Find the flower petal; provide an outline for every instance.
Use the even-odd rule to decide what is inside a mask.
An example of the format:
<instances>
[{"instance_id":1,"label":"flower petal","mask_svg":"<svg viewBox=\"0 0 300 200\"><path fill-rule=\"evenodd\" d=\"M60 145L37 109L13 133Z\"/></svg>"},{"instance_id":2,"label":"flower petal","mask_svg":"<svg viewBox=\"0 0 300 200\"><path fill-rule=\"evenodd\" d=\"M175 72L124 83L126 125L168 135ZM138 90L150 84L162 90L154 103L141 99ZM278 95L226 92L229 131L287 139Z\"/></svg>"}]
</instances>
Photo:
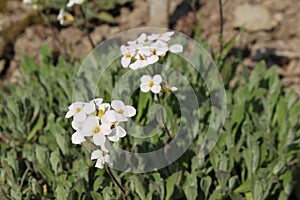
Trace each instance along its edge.
<instances>
[{"instance_id":1,"label":"flower petal","mask_svg":"<svg viewBox=\"0 0 300 200\"><path fill-rule=\"evenodd\" d=\"M84 137L81 132L77 131L73 134L71 139L73 144L81 144L82 142L86 141Z\"/></svg>"},{"instance_id":2,"label":"flower petal","mask_svg":"<svg viewBox=\"0 0 300 200\"><path fill-rule=\"evenodd\" d=\"M129 65L131 61L131 58L128 58L124 56L121 58L121 64L123 68L128 68Z\"/></svg>"},{"instance_id":3,"label":"flower petal","mask_svg":"<svg viewBox=\"0 0 300 200\"><path fill-rule=\"evenodd\" d=\"M93 129L100 124L99 123L99 122L97 118L95 117L88 117L86 121L85 121L83 125L82 130L84 136L89 136L93 135Z\"/></svg>"},{"instance_id":4,"label":"flower petal","mask_svg":"<svg viewBox=\"0 0 300 200\"><path fill-rule=\"evenodd\" d=\"M170 52L175 53L179 53L183 51L183 46L179 44L175 44L175 45L170 46Z\"/></svg>"},{"instance_id":5,"label":"flower petal","mask_svg":"<svg viewBox=\"0 0 300 200\"><path fill-rule=\"evenodd\" d=\"M103 101L103 99L101 98L97 98L92 101L93 102L97 105L95 106L99 106Z\"/></svg>"},{"instance_id":6,"label":"flower petal","mask_svg":"<svg viewBox=\"0 0 300 200\"><path fill-rule=\"evenodd\" d=\"M159 35L157 34L153 34L151 35L150 35L147 37L149 41L157 40Z\"/></svg>"},{"instance_id":7,"label":"flower petal","mask_svg":"<svg viewBox=\"0 0 300 200\"><path fill-rule=\"evenodd\" d=\"M91 155L91 160L97 159L102 157L103 154L102 154L101 150L94 150Z\"/></svg>"},{"instance_id":8,"label":"flower petal","mask_svg":"<svg viewBox=\"0 0 300 200\"><path fill-rule=\"evenodd\" d=\"M75 113L74 110L70 110L66 113L65 118L69 118L73 116L74 116Z\"/></svg>"},{"instance_id":9,"label":"flower petal","mask_svg":"<svg viewBox=\"0 0 300 200\"><path fill-rule=\"evenodd\" d=\"M173 35L174 33L174 31L168 31L170 32L166 32L162 34L162 37L169 37Z\"/></svg>"},{"instance_id":10,"label":"flower petal","mask_svg":"<svg viewBox=\"0 0 300 200\"><path fill-rule=\"evenodd\" d=\"M120 50L123 56L124 55L129 52L128 51L128 50L126 46L124 45L123 44L120 48Z\"/></svg>"},{"instance_id":11,"label":"flower petal","mask_svg":"<svg viewBox=\"0 0 300 200\"><path fill-rule=\"evenodd\" d=\"M129 68L133 70L137 70L137 69L141 68L142 64L140 60L136 60L135 62L129 65Z\"/></svg>"},{"instance_id":12,"label":"flower petal","mask_svg":"<svg viewBox=\"0 0 300 200\"><path fill-rule=\"evenodd\" d=\"M154 83L159 84L162 82L162 78L160 74L159 76L158 74L154 76L153 79Z\"/></svg>"},{"instance_id":13,"label":"flower petal","mask_svg":"<svg viewBox=\"0 0 300 200\"><path fill-rule=\"evenodd\" d=\"M137 37L137 41L140 43L144 42L147 38L147 35L144 33L142 33L139 37L138 39Z\"/></svg>"},{"instance_id":14,"label":"flower petal","mask_svg":"<svg viewBox=\"0 0 300 200\"><path fill-rule=\"evenodd\" d=\"M78 122L73 120L71 124L71 125L73 129L78 130L82 128L82 122Z\"/></svg>"},{"instance_id":15,"label":"flower petal","mask_svg":"<svg viewBox=\"0 0 300 200\"><path fill-rule=\"evenodd\" d=\"M111 125L109 124L101 124L100 128L101 126L101 134L108 135L111 133L111 127L110 129Z\"/></svg>"},{"instance_id":16,"label":"flower petal","mask_svg":"<svg viewBox=\"0 0 300 200\"><path fill-rule=\"evenodd\" d=\"M86 118L87 117L85 113L83 111L79 111L81 112L75 114L74 116L74 120L77 122L83 122Z\"/></svg>"},{"instance_id":17,"label":"flower petal","mask_svg":"<svg viewBox=\"0 0 300 200\"><path fill-rule=\"evenodd\" d=\"M115 117L116 115L116 121L119 122L124 122L129 120L123 115L118 113L116 113Z\"/></svg>"},{"instance_id":18,"label":"flower petal","mask_svg":"<svg viewBox=\"0 0 300 200\"><path fill-rule=\"evenodd\" d=\"M128 117L132 117L136 115L136 109L132 106L127 105L126 107L125 105L125 116Z\"/></svg>"},{"instance_id":19,"label":"flower petal","mask_svg":"<svg viewBox=\"0 0 300 200\"><path fill-rule=\"evenodd\" d=\"M106 138L105 138L104 134L100 133L96 134L93 135L93 140L94 144L101 146L103 146L105 142Z\"/></svg>"},{"instance_id":20,"label":"flower petal","mask_svg":"<svg viewBox=\"0 0 300 200\"><path fill-rule=\"evenodd\" d=\"M97 168L103 169L104 168L104 164L102 160L100 159L98 159L95 165L96 169Z\"/></svg>"},{"instance_id":21,"label":"flower petal","mask_svg":"<svg viewBox=\"0 0 300 200\"><path fill-rule=\"evenodd\" d=\"M105 112L106 113L102 116L101 121L103 124L108 124L116 121L116 118L115 113L117 113L113 110L107 110L109 111Z\"/></svg>"},{"instance_id":22,"label":"flower petal","mask_svg":"<svg viewBox=\"0 0 300 200\"><path fill-rule=\"evenodd\" d=\"M145 93L150 91L151 88L150 88L148 83L142 83L144 84L140 84L141 91Z\"/></svg>"},{"instance_id":23,"label":"flower petal","mask_svg":"<svg viewBox=\"0 0 300 200\"><path fill-rule=\"evenodd\" d=\"M108 140L112 141L113 142L117 142L119 140L119 136L117 134L116 129L112 129L114 130L107 136Z\"/></svg>"},{"instance_id":24,"label":"flower petal","mask_svg":"<svg viewBox=\"0 0 300 200\"><path fill-rule=\"evenodd\" d=\"M87 114L90 114L95 111L95 104L92 102L88 103L86 103L83 108L82 110Z\"/></svg>"},{"instance_id":25,"label":"flower petal","mask_svg":"<svg viewBox=\"0 0 300 200\"><path fill-rule=\"evenodd\" d=\"M156 94L160 92L161 90L161 86L157 84L154 84L152 88L151 86L151 91Z\"/></svg>"},{"instance_id":26,"label":"flower petal","mask_svg":"<svg viewBox=\"0 0 300 200\"><path fill-rule=\"evenodd\" d=\"M147 75L143 75L140 79L141 83L147 83L147 84L152 80L151 76Z\"/></svg>"},{"instance_id":27,"label":"flower petal","mask_svg":"<svg viewBox=\"0 0 300 200\"><path fill-rule=\"evenodd\" d=\"M156 63L159 59L160 58L156 55L152 55L148 57L147 60L147 65Z\"/></svg>"},{"instance_id":28,"label":"flower petal","mask_svg":"<svg viewBox=\"0 0 300 200\"><path fill-rule=\"evenodd\" d=\"M112 165L112 163L110 163L110 157L107 153L104 157L105 162L109 164L110 165Z\"/></svg>"},{"instance_id":29,"label":"flower petal","mask_svg":"<svg viewBox=\"0 0 300 200\"><path fill-rule=\"evenodd\" d=\"M125 106L125 104L120 100L113 100L111 104L112 108L117 111L120 110L124 110Z\"/></svg>"},{"instance_id":30,"label":"flower petal","mask_svg":"<svg viewBox=\"0 0 300 200\"><path fill-rule=\"evenodd\" d=\"M116 129L117 135L121 138L125 137L126 136L126 132L121 126L117 126Z\"/></svg>"},{"instance_id":31,"label":"flower petal","mask_svg":"<svg viewBox=\"0 0 300 200\"><path fill-rule=\"evenodd\" d=\"M176 87L171 87L171 91L177 91L179 89Z\"/></svg>"}]
</instances>

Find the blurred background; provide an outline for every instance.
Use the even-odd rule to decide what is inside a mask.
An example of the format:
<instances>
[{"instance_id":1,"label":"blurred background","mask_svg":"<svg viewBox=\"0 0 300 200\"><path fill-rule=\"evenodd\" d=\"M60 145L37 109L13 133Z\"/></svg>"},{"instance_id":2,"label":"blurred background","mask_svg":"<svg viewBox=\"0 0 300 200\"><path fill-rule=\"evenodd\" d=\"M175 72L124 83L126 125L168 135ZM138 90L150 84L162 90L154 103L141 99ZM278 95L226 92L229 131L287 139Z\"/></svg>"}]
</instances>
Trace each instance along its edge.
<instances>
[{"instance_id":1,"label":"blurred background","mask_svg":"<svg viewBox=\"0 0 300 200\"><path fill-rule=\"evenodd\" d=\"M60 24L57 18L60 8L64 7L67 2L61 1L44 1L40 3L34 0L32 4L24 4L20 0L1 0L0 11L0 72L1 80L5 79L14 82L21 76L19 68L21 58L25 53L37 59L39 50L43 42L48 44L52 52L54 59L63 54L71 59L80 59L91 50L93 45L95 45L119 32L138 27L151 26L170 28L184 33L192 37L196 40L206 42L211 47L212 51L218 51L219 47L220 23L220 14L217 0L163 0L159 1L153 0L99 0L89 2L84 9L84 16L82 16L82 9L75 4L65 17L64 23ZM279 74L283 83L289 88L295 89L296 93L300 96L300 64L299 60L300 56L300 3L296 0L223 0L223 35L225 43L235 36L234 46L230 51L230 55L238 56L243 60L243 64L252 69L260 60L265 60L268 66L277 65ZM237 74L242 70L238 67Z\"/></svg>"},{"instance_id":2,"label":"blurred background","mask_svg":"<svg viewBox=\"0 0 300 200\"><path fill-rule=\"evenodd\" d=\"M73 1L81 2L84 0L0 0L0 195L0 199L121 199L122 194L104 170L97 170L90 158L91 148L87 145L73 145L70 138L73 131L65 115L72 100L72 95L75 75L84 58L96 45L122 31L149 26L169 28L184 33L200 43L213 59L221 73L226 91L227 110L225 123L218 142L210 153L204 158L198 156L199 148L203 142L211 118L210 98L213 93L207 93L205 82L192 68L179 63L175 69L183 73L194 87L200 104L199 111L201 121L197 137L189 149L177 161L162 169L150 173L136 174L115 171L123 185L130 199L210 199L241 199L252 200L275 199L300 199L300 99L300 0L85 0L83 4L66 5ZM163 145L165 140L156 135L148 143L132 137L121 144L132 152L142 152ZM116 60L104 81L106 87L101 87L100 96L108 99L116 81L123 75ZM149 99L137 93L134 97L133 105L143 113L134 119L136 123L145 125ZM165 102L168 111L172 111L177 100L169 97L174 103ZM115 51L110 51L102 57L109 58L114 56ZM170 125L174 124L172 115L168 115ZM81 91L88 90L83 83ZM176 59L171 56L170 60L175 63ZM119 45L110 48L119 50ZM135 164L135 160L128 161Z\"/></svg>"}]
</instances>

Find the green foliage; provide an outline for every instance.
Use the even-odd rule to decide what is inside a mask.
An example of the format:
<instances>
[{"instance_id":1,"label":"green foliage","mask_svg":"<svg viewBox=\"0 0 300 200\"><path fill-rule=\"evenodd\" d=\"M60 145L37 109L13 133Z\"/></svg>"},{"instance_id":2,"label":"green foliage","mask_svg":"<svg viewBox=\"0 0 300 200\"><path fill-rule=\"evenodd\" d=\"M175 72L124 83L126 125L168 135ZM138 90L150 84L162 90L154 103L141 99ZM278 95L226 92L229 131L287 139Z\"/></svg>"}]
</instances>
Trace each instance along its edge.
<instances>
[{"instance_id":1,"label":"green foliage","mask_svg":"<svg viewBox=\"0 0 300 200\"><path fill-rule=\"evenodd\" d=\"M227 89L227 106L228 110L226 122L218 142L211 152L205 158L199 157L198 153L208 127L210 116L209 102L204 100L209 97L205 93L204 85L199 77L194 77L193 69L177 68L184 73L196 90L198 99L202 106L200 110L201 122L198 135L190 148L179 160L164 168L151 173L139 174L122 173L119 178L128 194L129 199L244 199L250 200L265 199L288 199L298 181L295 175L298 163L300 145L299 116L300 104L294 92L287 93L281 84L274 67L267 70L264 63L259 63L248 79L247 75L232 89ZM60 57L57 63L53 63L50 50L44 45L41 50L39 64L26 55L23 59L22 68L24 79L17 85L10 85L6 91L1 90L0 109L1 120L0 127L1 156L0 163L0 197L6 199L121 199L121 192L104 171L94 168L94 162L90 161L90 146L86 144L79 146L71 145L71 130L68 119L63 119L68 106L72 101L73 74L80 63L70 64ZM151 100L150 96L140 93L136 93L132 101L138 111L147 110ZM177 102L175 98L166 96L163 103L170 120L180 116L174 108ZM129 138L123 144L132 151L143 151L143 145L140 141ZM114 69L112 73L104 78L107 83L107 90L114 86L114 82L121 75ZM162 144L160 139L161 132L147 143L146 151ZM147 124L148 120L140 112L134 119L138 123ZM105 91L100 91L100 95L106 95ZM171 127L172 121L168 120L167 124Z\"/></svg>"}]
</instances>

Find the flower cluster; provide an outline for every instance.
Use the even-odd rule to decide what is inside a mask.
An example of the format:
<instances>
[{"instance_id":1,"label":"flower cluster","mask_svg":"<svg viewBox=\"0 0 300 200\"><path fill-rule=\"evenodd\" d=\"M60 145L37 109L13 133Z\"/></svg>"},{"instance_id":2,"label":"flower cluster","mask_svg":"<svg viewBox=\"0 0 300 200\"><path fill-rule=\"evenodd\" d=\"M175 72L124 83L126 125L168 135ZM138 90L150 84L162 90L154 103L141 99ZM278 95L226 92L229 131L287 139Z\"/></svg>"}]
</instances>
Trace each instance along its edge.
<instances>
[{"instance_id":1,"label":"flower cluster","mask_svg":"<svg viewBox=\"0 0 300 200\"><path fill-rule=\"evenodd\" d=\"M73 117L72 126L75 132L72 136L72 143L76 144L80 144L83 142L85 142L87 137L92 138L92 142L97 146L101 146L101 150L95 150L92 154L91 159L97 159L96 167L102 168L105 163L109 164L109 151L108 144L111 142L117 142L121 138L126 137L126 131L120 125L120 123L128 121L128 118L135 116L136 110L133 106L125 105L121 100L114 100L110 103L104 103L102 98L97 98L87 103L85 102L76 102L70 105L68 108L69 109L65 117L68 118Z\"/></svg>"},{"instance_id":2,"label":"flower cluster","mask_svg":"<svg viewBox=\"0 0 300 200\"><path fill-rule=\"evenodd\" d=\"M74 19L73 14L72 16L69 12L65 11L65 7L64 7L59 10L59 15L58 13L57 20L59 21L60 25L63 25L65 20L68 21L73 21ZM83 0L69 0L66 6L69 8L74 6L76 4L80 5L81 4L85 1Z\"/></svg>"},{"instance_id":3,"label":"flower cluster","mask_svg":"<svg viewBox=\"0 0 300 200\"><path fill-rule=\"evenodd\" d=\"M168 52L175 53L180 53L183 49L182 45L178 44L170 45L169 42L174 32L168 32L161 34L155 34L147 35L143 32L136 40L127 42L127 45L122 45L120 48L122 54L121 63L124 68L128 68L135 70L140 69L155 63L158 61L160 57L165 57Z\"/></svg>"},{"instance_id":4,"label":"flower cluster","mask_svg":"<svg viewBox=\"0 0 300 200\"><path fill-rule=\"evenodd\" d=\"M141 83L140 85L141 91L145 93L150 91L156 94L158 94L161 90L163 87L163 91L166 92L174 92L178 90L176 87L169 87L167 83L165 82L162 88L162 85L161 87L162 81L162 77L159 75L157 74L152 77L148 75L143 75L140 79Z\"/></svg>"},{"instance_id":5,"label":"flower cluster","mask_svg":"<svg viewBox=\"0 0 300 200\"><path fill-rule=\"evenodd\" d=\"M74 16L70 13L66 11L65 7L69 8L73 7L76 4L81 5L79 4L83 4L85 0L69 0L67 4L64 7L60 8L57 18L57 21L59 21L60 25L64 25L65 21L70 22L74 21ZM23 0L21 1L25 4L32 5L34 9L37 9L38 7L37 2L39 1L35 0Z\"/></svg>"}]
</instances>

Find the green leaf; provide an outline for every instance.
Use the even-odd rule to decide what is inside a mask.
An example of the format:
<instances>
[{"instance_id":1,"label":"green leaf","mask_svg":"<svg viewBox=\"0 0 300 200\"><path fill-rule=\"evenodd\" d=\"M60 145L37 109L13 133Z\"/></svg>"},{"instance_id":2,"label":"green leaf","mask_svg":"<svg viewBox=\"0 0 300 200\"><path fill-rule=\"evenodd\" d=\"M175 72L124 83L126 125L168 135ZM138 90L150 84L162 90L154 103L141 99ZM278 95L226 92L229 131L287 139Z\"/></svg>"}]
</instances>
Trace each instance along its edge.
<instances>
[{"instance_id":1,"label":"green leaf","mask_svg":"<svg viewBox=\"0 0 300 200\"><path fill-rule=\"evenodd\" d=\"M36 135L37 131L41 130L44 124L44 117L43 115L39 115L38 120L34 126L31 130L27 137L27 141L29 141Z\"/></svg>"},{"instance_id":2,"label":"green leaf","mask_svg":"<svg viewBox=\"0 0 300 200\"><path fill-rule=\"evenodd\" d=\"M132 191L135 191L138 195L140 199L146 199L145 191L144 187L142 183L137 176L131 176L130 179L131 183L130 187Z\"/></svg>"},{"instance_id":3,"label":"green leaf","mask_svg":"<svg viewBox=\"0 0 300 200\"><path fill-rule=\"evenodd\" d=\"M179 171L174 173L167 179L166 184L166 198L164 199L168 200L172 197L174 190L175 185L179 185L179 184L181 180L182 173L183 172Z\"/></svg>"},{"instance_id":4,"label":"green leaf","mask_svg":"<svg viewBox=\"0 0 300 200\"><path fill-rule=\"evenodd\" d=\"M55 190L56 199L59 200L65 200L67 197L67 192L63 186L58 186Z\"/></svg>"},{"instance_id":5,"label":"green leaf","mask_svg":"<svg viewBox=\"0 0 300 200\"><path fill-rule=\"evenodd\" d=\"M193 174L185 173L185 178L186 178L184 183L183 188L185 195L187 199L188 200L192 200L196 199L198 194L197 191L197 178L196 174Z\"/></svg>"},{"instance_id":6,"label":"green leaf","mask_svg":"<svg viewBox=\"0 0 300 200\"><path fill-rule=\"evenodd\" d=\"M141 92L140 91L139 96L137 111L137 115L136 120L139 121L141 120L142 116L146 116L146 113L145 113L147 109L148 104L150 96L149 93L145 93Z\"/></svg>"},{"instance_id":7,"label":"green leaf","mask_svg":"<svg viewBox=\"0 0 300 200\"><path fill-rule=\"evenodd\" d=\"M252 182L248 179L245 181L238 187L233 191L236 193L245 193L249 191L250 191L251 183Z\"/></svg>"},{"instance_id":8,"label":"green leaf","mask_svg":"<svg viewBox=\"0 0 300 200\"><path fill-rule=\"evenodd\" d=\"M117 22L116 21L114 17L114 16L109 13L105 11L103 11L99 13L98 18L103 21L109 23L113 24Z\"/></svg>"},{"instance_id":9,"label":"green leaf","mask_svg":"<svg viewBox=\"0 0 300 200\"><path fill-rule=\"evenodd\" d=\"M252 72L250 76L249 83L249 87L251 91L254 88L258 88L259 84L260 81L263 75L263 73L265 70L265 65L266 65L264 61L263 61L259 63L258 63L254 70Z\"/></svg>"},{"instance_id":10,"label":"green leaf","mask_svg":"<svg viewBox=\"0 0 300 200\"><path fill-rule=\"evenodd\" d=\"M60 162L60 154L58 150L57 150L53 152L52 152L50 156L50 162L53 172L54 170L55 175L57 174L58 170L58 165Z\"/></svg>"},{"instance_id":11,"label":"green leaf","mask_svg":"<svg viewBox=\"0 0 300 200\"><path fill-rule=\"evenodd\" d=\"M274 174L278 174L285 166L285 162L282 158L281 160L279 160L277 164L274 166L273 171Z\"/></svg>"},{"instance_id":12,"label":"green leaf","mask_svg":"<svg viewBox=\"0 0 300 200\"><path fill-rule=\"evenodd\" d=\"M24 55L22 59L21 66L23 71L25 75L29 75L35 71L39 70L38 69L38 67L33 58L30 57L26 55Z\"/></svg>"},{"instance_id":13,"label":"green leaf","mask_svg":"<svg viewBox=\"0 0 300 200\"><path fill-rule=\"evenodd\" d=\"M91 191L90 193L93 200L100 200L104 198L102 197L100 193L99 195L99 193L95 191Z\"/></svg>"},{"instance_id":14,"label":"green leaf","mask_svg":"<svg viewBox=\"0 0 300 200\"><path fill-rule=\"evenodd\" d=\"M206 177L201 178L200 185L201 190L203 191L206 197L208 197L209 190L211 186L212 182L212 180L210 176L206 176Z\"/></svg>"},{"instance_id":15,"label":"green leaf","mask_svg":"<svg viewBox=\"0 0 300 200\"><path fill-rule=\"evenodd\" d=\"M16 151L13 149L11 149L7 154L7 162L10 167L12 167L12 170L13 168L15 174L18 175L18 168L17 155Z\"/></svg>"},{"instance_id":16,"label":"green leaf","mask_svg":"<svg viewBox=\"0 0 300 200\"><path fill-rule=\"evenodd\" d=\"M38 163L43 166L47 165L47 162L44 162L48 159L46 159L47 157L46 152L47 154L47 149L44 147L40 145L36 145L35 148L35 152Z\"/></svg>"}]
</instances>

